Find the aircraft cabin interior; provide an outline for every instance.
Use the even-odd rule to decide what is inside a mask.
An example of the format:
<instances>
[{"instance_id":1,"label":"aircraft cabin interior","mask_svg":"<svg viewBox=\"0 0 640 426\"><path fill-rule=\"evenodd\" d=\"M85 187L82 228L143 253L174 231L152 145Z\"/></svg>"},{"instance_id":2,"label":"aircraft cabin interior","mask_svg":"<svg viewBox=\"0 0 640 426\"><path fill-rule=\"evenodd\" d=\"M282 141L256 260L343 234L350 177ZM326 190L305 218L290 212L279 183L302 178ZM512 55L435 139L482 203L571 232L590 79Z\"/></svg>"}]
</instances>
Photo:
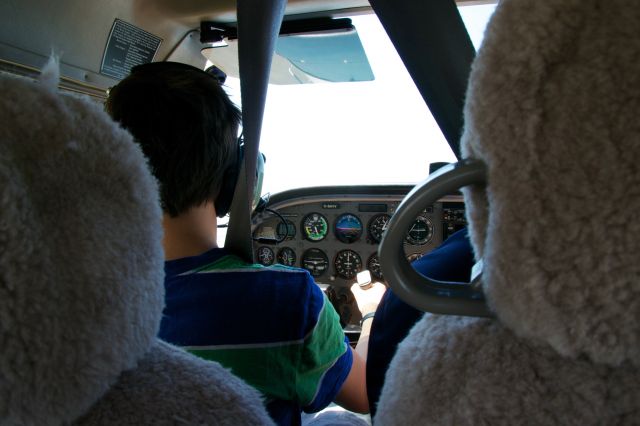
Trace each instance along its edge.
<instances>
[{"instance_id":1,"label":"aircraft cabin interior","mask_svg":"<svg viewBox=\"0 0 640 426\"><path fill-rule=\"evenodd\" d=\"M3 0L0 4L0 79L7 79L0 118L4 131L1 143L39 131L42 144L54 132L74 134L73 126L47 129L45 116L56 103L12 93L24 81L51 81L62 97L83 98L102 111L111 91L135 66L160 61L186 63L214 75L243 114L238 136L243 154L229 215L217 221L217 244L242 259L266 267L306 269L335 309L350 346L356 348L365 319L350 288L381 283L422 316L396 351L375 412L357 417L366 424L640 424L640 235L632 215L640 200L635 191L640 183L640 129L634 117L640 112L640 10L632 0L434 0L419 2L408 0ZM96 176L120 173L116 147L106 146L77 164L60 160L51 170L69 179L63 169L89 170L67 189L63 179L38 176L49 168L27 149L0 153L0 260L0 361L0 424L269 424L258 401L250 394L230 393L236 382L207 369L194 389L216 380L225 384L211 391L212 406L199 410L200 397L172 413L174 395L161 393L152 410L137 374L169 377L180 369L175 389L186 389L201 364L173 361L181 356L162 346L162 358L140 361L157 333L157 323L136 312L161 302L151 286L128 296L141 306L113 310L113 322L84 287L111 274L90 268L122 253L163 273L156 246L133 236L158 234L147 229L157 213L137 204L139 189L113 196L112 210L126 201L142 210L129 236L118 243L132 217L103 210L92 229L110 242L92 258L78 246L69 271L78 271L81 291L52 279L46 268L64 259L65 226L71 238L93 220L73 213L101 195ZM439 280L419 272L413 265L465 228L474 259L469 281ZM119 326L132 343L114 344L114 349L76 339L54 312L57 306L85 325L82 334ZM29 102L35 118L20 131L14 105ZM152 277L135 278L138 269L115 263L133 287ZM38 191L57 200L40 212L35 208ZM243 315L243 300L228 301L238 321ZM101 115L89 108L87 115L102 132ZM138 185L123 175L114 179L128 189ZM57 295L42 302L36 295L40 290ZM29 265L40 263L43 273L33 276ZM43 72L54 61L59 74ZM42 326L34 340L20 340ZM101 289L101 301L116 297ZM37 360L51 352L49 365ZM152 331L137 334L137 323ZM144 178L140 188L156 188ZM260 407L246 414L242 406ZM15 174L25 163L25 176Z\"/></svg>"}]
</instances>

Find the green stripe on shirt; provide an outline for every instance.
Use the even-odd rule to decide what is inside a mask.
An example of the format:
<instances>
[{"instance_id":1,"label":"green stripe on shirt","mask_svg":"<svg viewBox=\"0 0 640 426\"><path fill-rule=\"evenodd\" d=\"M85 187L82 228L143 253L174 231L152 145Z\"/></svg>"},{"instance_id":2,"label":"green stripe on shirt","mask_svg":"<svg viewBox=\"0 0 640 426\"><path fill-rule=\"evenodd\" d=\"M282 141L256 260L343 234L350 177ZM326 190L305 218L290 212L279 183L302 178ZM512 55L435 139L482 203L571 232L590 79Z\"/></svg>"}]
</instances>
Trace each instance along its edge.
<instances>
[{"instance_id":1,"label":"green stripe on shirt","mask_svg":"<svg viewBox=\"0 0 640 426\"><path fill-rule=\"evenodd\" d=\"M259 264L249 264L239 257L231 255L226 255L217 260L212 263L205 265L191 271L189 271L193 273L210 271L215 270L234 269L238 268L249 269L260 269L264 267Z\"/></svg>"},{"instance_id":2,"label":"green stripe on shirt","mask_svg":"<svg viewBox=\"0 0 640 426\"><path fill-rule=\"evenodd\" d=\"M303 406L310 404L315 397L325 372L331 368L338 358L344 354L348 349L344 339L344 334L339 321L339 316L324 294L324 305L315 328L312 333L305 338L305 343L300 362L297 385L299 396Z\"/></svg>"},{"instance_id":3,"label":"green stripe on shirt","mask_svg":"<svg viewBox=\"0 0 640 426\"><path fill-rule=\"evenodd\" d=\"M240 377L263 394L269 399L295 400L296 367L292 362L300 357L300 345L296 344L283 345L285 346L256 348L226 349L189 349L188 351L195 355L208 360L217 361L225 367L230 368L232 373Z\"/></svg>"},{"instance_id":4,"label":"green stripe on shirt","mask_svg":"<svg viewBox=\"0 0 640 426\"><path fill-rule=\"evenodd\" d=\"M269 399L279 399L296 401L303 406L309 405L315 397L325 373L348 348L344 340L344 335L339 323L339 317L324 295L324 305L321 311L315 328L302 341L277 344L271 343L260 346L245 346L217 348L213 347L201 348L185 348L190 352L202 358L218 362L264 394Z\"/></svg>"}]
</instances>

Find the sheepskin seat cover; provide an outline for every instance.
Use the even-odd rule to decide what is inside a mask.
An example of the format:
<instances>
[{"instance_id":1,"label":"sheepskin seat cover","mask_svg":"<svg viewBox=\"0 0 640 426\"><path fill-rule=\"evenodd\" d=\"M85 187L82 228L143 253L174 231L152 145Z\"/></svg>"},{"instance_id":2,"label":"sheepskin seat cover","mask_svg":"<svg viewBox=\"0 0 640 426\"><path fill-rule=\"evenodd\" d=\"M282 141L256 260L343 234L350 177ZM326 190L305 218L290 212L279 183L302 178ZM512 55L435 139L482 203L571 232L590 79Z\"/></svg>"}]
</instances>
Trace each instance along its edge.
<instances>
[{"instance_id":1,"label":"sheepskin seat cover","mask_svg":"<svg viewBox=\"0 0 640 426\"><path fill-rule=\"evenodd\" d=\"M477 257L484 259L483 284L490 308L496 313L496 320L424 315L400 346L388 372L378 408L376 424L638 424L640 420L640 221L640 82L640 7L632 0L502 0L492 18L472 70L465 109L465 129L462 142L464 157L482 160L488 167L487 188L472 187L464 189L472 243Z\"/></svg>"},{"instance_id":2,"label":"sheepskin seat cover","mask_svg":"<svg viewBox=\"0 0 640 426\"><path fill-rule=\"evenodd\" d=\"M1 75L0 85L0 424L5 425L114 424L270 424L257 393L217 364L203 361L155 339L163 307L163 262L161 220L157 186L147 168L144 157L128 133L114 124L97 103L57 93L58 67L52 60L44 71L40 82Z\"/></svg>"}]
</instances>

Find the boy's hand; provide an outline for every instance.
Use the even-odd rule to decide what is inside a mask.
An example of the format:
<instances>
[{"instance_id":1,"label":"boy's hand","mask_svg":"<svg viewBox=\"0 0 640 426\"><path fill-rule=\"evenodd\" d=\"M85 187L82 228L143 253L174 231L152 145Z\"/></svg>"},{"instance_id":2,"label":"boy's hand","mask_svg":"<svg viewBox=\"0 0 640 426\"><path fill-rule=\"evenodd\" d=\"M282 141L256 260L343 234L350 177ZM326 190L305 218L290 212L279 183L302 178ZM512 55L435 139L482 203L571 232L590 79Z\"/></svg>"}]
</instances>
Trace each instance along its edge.
<instances>
[{"instance_id":1,"label":"boy's hand","mask_svg":"<svg viewBox=\"0 0 640 426\"><path fill-rule=\"evenodd\" d=\"M368 313L373 312L377 309L379 303L387 288L382 283L374 282L368 289L364 290L357 283L351 286L351 291L354 296L359 309L363 316Z\"/></svg>"}]
</instances>

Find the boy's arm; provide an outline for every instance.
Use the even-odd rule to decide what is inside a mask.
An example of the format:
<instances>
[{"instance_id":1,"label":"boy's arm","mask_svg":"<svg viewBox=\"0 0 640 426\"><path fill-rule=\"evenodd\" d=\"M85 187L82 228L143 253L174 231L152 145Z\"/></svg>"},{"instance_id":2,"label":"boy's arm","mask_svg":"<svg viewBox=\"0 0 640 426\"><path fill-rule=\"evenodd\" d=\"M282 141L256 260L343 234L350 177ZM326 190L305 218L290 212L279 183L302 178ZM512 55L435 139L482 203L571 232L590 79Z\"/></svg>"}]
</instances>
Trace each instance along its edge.
<instances>
[{"instance_id":1,"label":"boy's arm","mask_svg":"<svg viewBox=\"0 0 640 426\"><path fill-rule=\"evenodd\" d=\"M373 318L371 317L362 322L362 330L355 350L352 350L353 360L352 366L348 376L341 388L336 397L335 402L348 410L360 413L369 413L369 406L366 385L366 361L369 337ZM375 311L386 289L384 285L380 283L374 283L369 289L365 290L361 289L358 284L354 284L351 289L363 317L367 314Z\"/></svg>"}]
</instances>

